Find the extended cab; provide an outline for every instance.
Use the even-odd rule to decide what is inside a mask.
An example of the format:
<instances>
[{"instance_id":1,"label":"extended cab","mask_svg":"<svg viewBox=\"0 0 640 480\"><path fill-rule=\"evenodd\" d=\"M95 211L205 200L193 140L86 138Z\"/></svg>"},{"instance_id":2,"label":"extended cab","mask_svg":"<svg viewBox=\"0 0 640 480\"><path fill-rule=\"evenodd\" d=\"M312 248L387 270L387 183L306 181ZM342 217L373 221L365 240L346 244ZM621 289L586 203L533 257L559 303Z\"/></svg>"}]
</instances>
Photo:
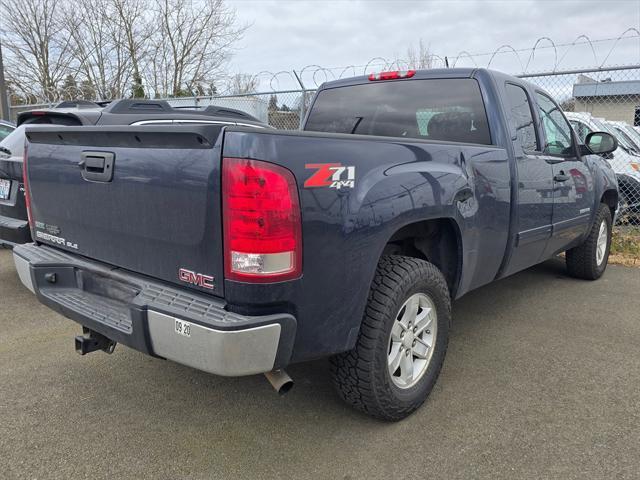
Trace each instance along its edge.
<instances>
[{"instance_id":1,"label":"extended cab","mask_svg":"<svg viewBox=\"0 0 640 480\"><path fill-rule=\"evenodd\" d=\"M266 372L280 386L288 380L282 370L289 364L329 356L339 394L352 405L381 419L399 420L418 408L433 388L445 356L451 317L451 300L565 251L569 274L595 280L605 272L618 194L615 175L602 156L616 149L616 140L607 132L591 132L581 145L557 104L545 92L519 79L485 69L448 69L383 73L326 83L318 90L302 131L293 132L231 126L222 129L204 125L29 128L25 180L34 243L14 248L15 267L23 283L45 304L82 325L85 334L75 338L78 352L111 351L117 341L143 352L220 375L245 375Z\"/></svg>"}]
</instances>

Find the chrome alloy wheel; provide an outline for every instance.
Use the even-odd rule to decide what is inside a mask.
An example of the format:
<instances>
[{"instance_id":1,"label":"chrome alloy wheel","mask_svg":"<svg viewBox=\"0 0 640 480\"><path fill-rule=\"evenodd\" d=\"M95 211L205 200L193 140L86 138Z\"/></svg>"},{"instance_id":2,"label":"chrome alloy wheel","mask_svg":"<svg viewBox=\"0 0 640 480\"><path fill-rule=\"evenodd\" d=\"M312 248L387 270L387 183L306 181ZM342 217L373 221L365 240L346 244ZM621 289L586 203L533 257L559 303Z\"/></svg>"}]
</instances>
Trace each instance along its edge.
<instances>
[{"instance_id":1,"label":"chrome alloy wheel","mask_svg":"<svg viewBox=\"0 0 640 480\"><path fill-rule=\"evenodd\" d=\"M402 306L397 314L391 330L388 346L388 370L392 381L398 387L404 389L414 386L426 372L433 354L437 332L437 314L434 302L426 293L415 293Z\"/></svg>"},{"instance_id":2,"label":"chrome alloy wheel","mask_svg":"<svg viewBox=\"0 0 640 480\"><path fill-rule=\"evenodd\" d=\"M596 249L596 261L598 266L602 265L604 260L607 247L608 239L608 228L606 222L603 220L601 223L598 235Z\"/></svg>"}]
</instances>

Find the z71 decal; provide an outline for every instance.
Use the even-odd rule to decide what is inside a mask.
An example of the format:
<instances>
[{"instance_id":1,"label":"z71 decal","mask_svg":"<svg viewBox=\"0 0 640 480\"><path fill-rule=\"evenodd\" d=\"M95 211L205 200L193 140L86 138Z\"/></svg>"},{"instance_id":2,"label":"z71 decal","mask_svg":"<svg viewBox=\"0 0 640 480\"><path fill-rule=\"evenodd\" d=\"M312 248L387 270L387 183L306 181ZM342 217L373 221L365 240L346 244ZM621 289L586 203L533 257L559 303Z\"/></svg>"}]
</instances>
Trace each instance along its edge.
<instances>
[{"instance_id":1,"label":"z71 decal","mask_svg":"<svg viewBox=\"0 0 640 480\"><path fill-rule=\"evenodd\" d=\"M304 188L309 188L326 187L338 189L345 188L354 188L355 180L355 166L344 166L339 163L320 163L318 164L306 164L304 168L316 170L316 172L307 179L304 184Z\"/></svg>"}]
</instances>

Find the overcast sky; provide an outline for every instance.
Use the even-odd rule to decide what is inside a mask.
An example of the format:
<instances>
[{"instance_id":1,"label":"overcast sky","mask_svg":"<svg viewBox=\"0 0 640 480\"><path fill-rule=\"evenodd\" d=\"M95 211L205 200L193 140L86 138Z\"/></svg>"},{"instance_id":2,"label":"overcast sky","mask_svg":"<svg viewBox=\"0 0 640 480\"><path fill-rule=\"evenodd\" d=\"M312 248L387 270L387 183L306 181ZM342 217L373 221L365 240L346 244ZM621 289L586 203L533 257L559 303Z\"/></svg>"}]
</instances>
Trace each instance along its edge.
<instances>
[{"instance_id":1,"label":"overcast sky","mask_svg":"<svg viewBox=\"0 0 640 480\"><path fill-rule=\"evenodd\" d=\"M617 37L629 27L640 29L640 0L621 1L613 0L552 1L540 0L485 1L477 0L453 1L354 0L226 0L236 9L239 22L251 25L240 43L230 66L231 72L256 73L263 71L298 70L308 64L317 64L327 68L367 64L374 56L388 59L405 58L407 47L418 42L421 37L433 53L451 58L463 50L473 53L493 52L499 45L508 44L517 49L531 48L539 37L548 36L556 43L571 43L580 35L586 34L593 40ZM567 47L558 48L558 57L566 55L558 68L574 68L596 64L590 47L586 44L573 47L567 54ZM607 63L621 64L640 63L640 40L636 38L619 41ZM553 49L538 49L527 71L552 70L555 60ZM520 73L521 67L513 53L498 55L490 66L513 73ZM613 46L613 41L595 43L598 64L602 62ZM486 66L490 55L475 58L479 65ZM530 51L520 53L523 64L527 62ZM458 66L472 66L472 61L465 59L459 62ZM550 43L543 41L539 45L546 48Z\"/></svg>"}]
</instances>

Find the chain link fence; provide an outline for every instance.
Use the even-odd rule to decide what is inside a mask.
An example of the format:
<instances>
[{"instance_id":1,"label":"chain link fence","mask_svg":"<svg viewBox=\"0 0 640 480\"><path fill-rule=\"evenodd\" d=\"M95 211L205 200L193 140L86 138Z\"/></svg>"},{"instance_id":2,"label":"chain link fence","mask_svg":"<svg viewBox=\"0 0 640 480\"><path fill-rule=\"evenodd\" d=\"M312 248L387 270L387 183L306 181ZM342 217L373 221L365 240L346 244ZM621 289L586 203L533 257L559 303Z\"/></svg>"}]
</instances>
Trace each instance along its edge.
<instances>
[{"instance_id":1,"label":"chain link fence","mask_svg":"<svg viewBox=\"0 0 640 480\"><path fill-rule=\"evenodd\" d=\"M578 136L582 141L590 131L608 131L618 139L619 148L607 157L618 178L620 195L618 223L636 225L640 223L640 65L626 66L565 71L520 75L524 79L539 86L553 96L564 111ZM278 129L294 130L299 128L310 105L315 89L303 90L287 90L237 95L167 98L168 103L177 108L205 108L210 105L232 108L246 112ZM21 110L53 106L58 102L11 106L13 118Z\"/></svg>"},{"instance_id":2,"label":"chain link fence","mask_svg":"<svg viewBox=\"0 0 640 480\"><path fill-rule=\"evenodd\" d=\"M211 105L241 110L278 129L289 130L294 130L300 127L314 94L316 90L286 90L282 91L225 96L174 98L165 99L175 108L205 108Z\"/></svg>"},{"instance_id":3,"label":"chain link fence","mask_svg":"<svg viewBox=\"0 0 640 480\"><path fill-rule=\"evenodd\" d=\"M564 111L570 123L582 142L591 131L608 131L616 137L619 145L616 151L606 157L616 174L619 185L619 194L618 223L638 225L640 217L640 65L618 67L586 69L537 74L523 75L522 78L540 87L552 95Z\"/></svg>"}]
</instances>

